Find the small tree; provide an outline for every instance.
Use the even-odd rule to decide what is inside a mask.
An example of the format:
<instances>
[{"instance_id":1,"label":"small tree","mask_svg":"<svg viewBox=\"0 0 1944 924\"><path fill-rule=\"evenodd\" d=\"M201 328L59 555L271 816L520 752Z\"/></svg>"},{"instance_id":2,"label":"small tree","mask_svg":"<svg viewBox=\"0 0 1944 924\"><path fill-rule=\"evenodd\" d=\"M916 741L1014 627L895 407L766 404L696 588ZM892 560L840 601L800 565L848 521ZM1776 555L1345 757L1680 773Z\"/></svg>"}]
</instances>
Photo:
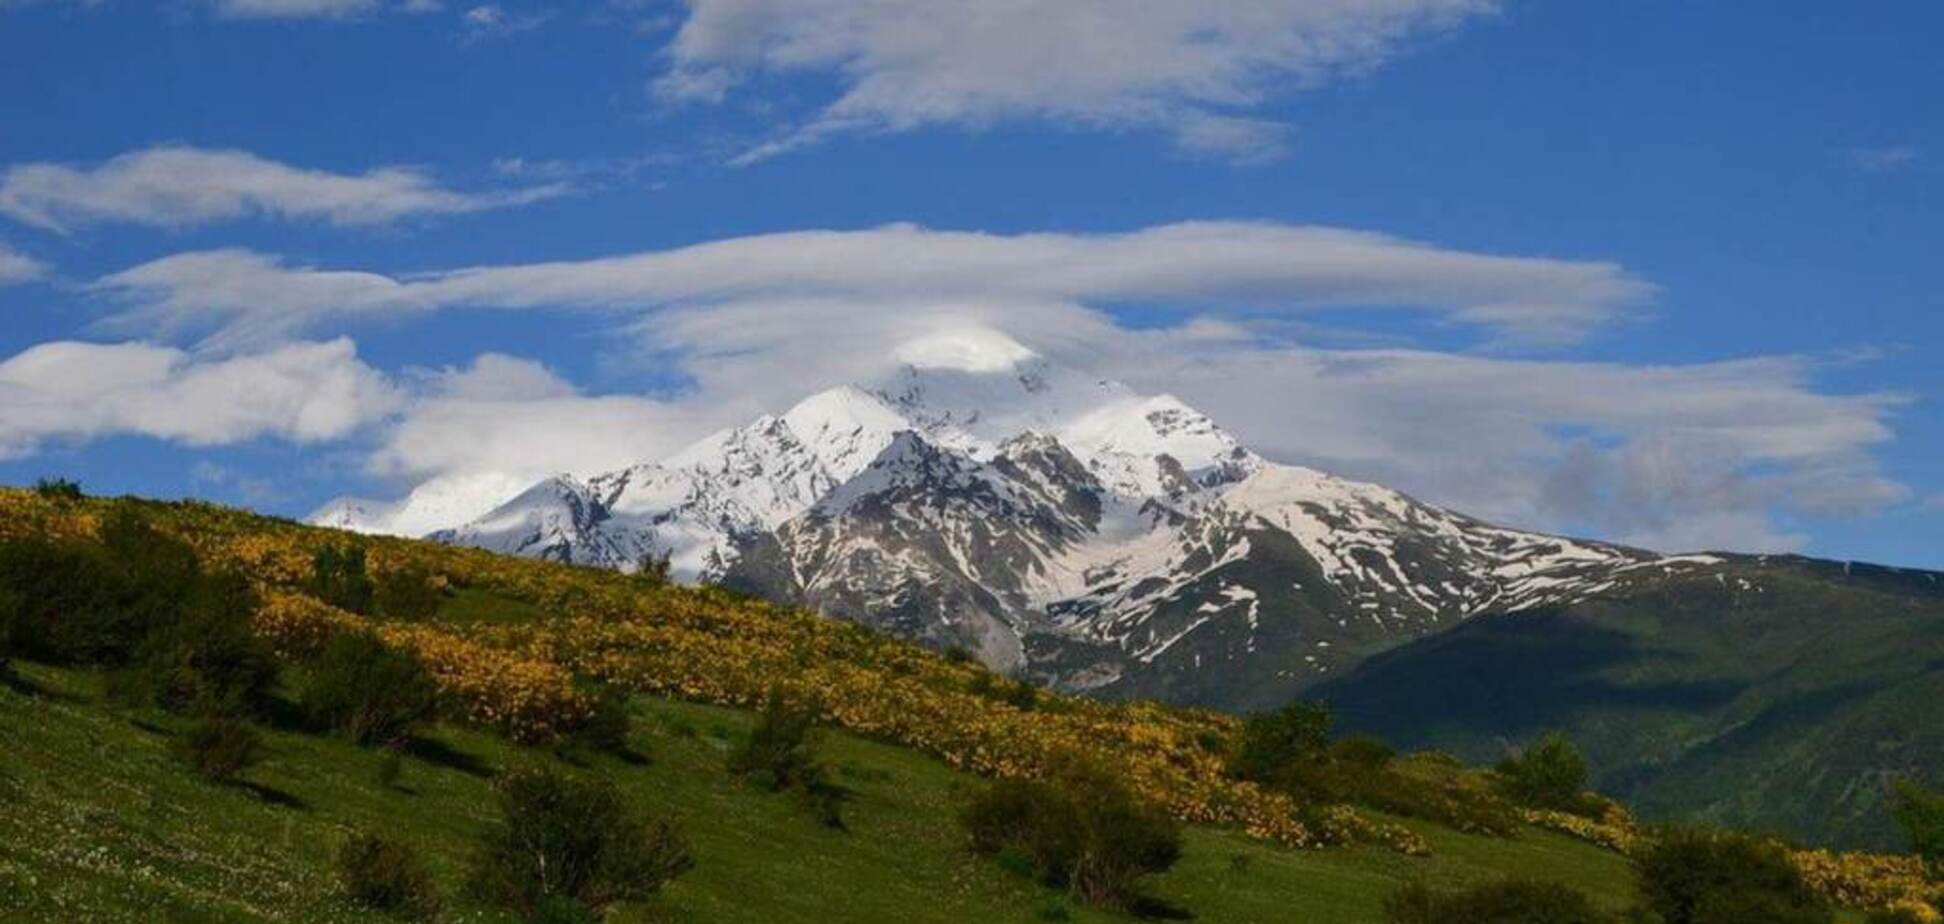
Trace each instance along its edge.
<instances>
[{"instance_id":1,"label":"small tree","mask_svg":"<svg viewBox=\"0 0 1944 924\"><path fill-rule=\"evenodd\" d=\"M432 573L422 568L406 565L382 572L372 581L372 606L376 612L388 618L408 620L419 620L429 618L438 612L445 599L440 582Z\"/></svg>"},{"instance_id":2,"label":"small tree","mask_svg":"<svg viewBox=\"0 0 1944 924\"><path fill-rule=\"evenodd\" d=\"M1911 843L1912 850L1923 859L1934 875L1944 876L1944 794L1930 792L1913 780L1901 779L1894 784L1896 799L1893 815Z\"/></svg>"},{"instance_id":3,"label":"small tree","mask_svg":"<svg viewBox=\"0 0 1944 924\"><path fill-rule=\"evenodd\" d=\"M132 692L165 708L210 714L243 714L255 710L276 678L278 669L273 652L254 632L250 621L257 602L248 582L237 575L225 574L200 578L175 621L153 629L140 646L137 663L129 678Z\"/></svg>"},{"instance_id":4,"label":"small tree","mask_svg":"<svg viewBox=\"0 0 1944 924\"><path fill-rule=\"evenodd\" d=\"M360 832L349 837L340 848L335 859L336 874L341 887L352 902L365 908L413 917L429 916L437 910L438 903L431 877L416 853L408 846L374 833Z\"/></svg>"},{"instance_id":5,"label":"small tree","mask_svg":"<svg viewBox=\"0 0 1944 924\"><path fill-rule=\"evenodd\" d=\"M36 481L33 489L39 496L53 500L69 502L82 500L84 496L81 485L76 481L60 477L44 477Z\"/></svg>"},{"instance_id":6,"label":"small tree","mask_svg":"<svg viewBox=\"0 0 1944 924\"><path fill-rule=\"evenodd\" d=\"M1568 738L1557 732L1548 732L1521 753L1505 758L1496 769L1503 779L1506 792L1514 801L1531 807L1564 811L1578 811L1586 805L1583 796L1589 775L1586 760Z\"/></svg>"},{"instance_id":7,"label":"small tree","mask_svg":"<svg viewBox=\"0 0 1944 924\"><path fill-rule=\"evenodd\" d=\"M303 695L304 705L315 720L341 733L357 744L392 744L409 738L416 728L432 717L437 705L437 686L416 655L388 645L373 634L353 631L334 638L313 665L311 680Z\"/></svg>"},{"instance_id":8,"label":"small tree","mask_svg":"<svg viewBox=\"0 0 1944 924\"><path fill-rule=\"evenodd\" d=\"M667 552L651 552L643 554L637 562L636 573L637 578L656 584L667 584L671 576L671 559Z\"/></svg>"},{"instance_id":9,"label":"small tree","mask_svg":"<svg viewBox=\"0 0 1944 924\"><path fill-rule=\"evenodd\" d=\"M227 782L256 762L260 755L260 740L254 729L242 720L231 716L210 716L199 720L189 727L176 742L177 755L199 776L212 782Z\"/></svg>"},{"instance_id":10,"label":"small tree","mask_svg":"<svg viewBox=\"0 0 1944 924\"><path fill-rule=\"evenodd\" d=\"M616 788L606 780L573 778L548 768L513 770L502 777L497 786L503 818L482 837L469 882L475 897L532 918L543 909L566 900L598 911L618 902L645 898L694 865L687 843L672 823L644 818L625 804Z\"/></svg>"},{"instance_id":11,"label":"small tree","mask_svg":"<svg viewBox=\"0 0 1944 924\"><path fill-rule=\"evenodd\" d=\"M846 794L845 790L830 780L829 772L816 753L815 712L805 706L788 701L779 690L772 689L747 742L730 755L728 766L731 773L776 792L790 791L828 827L842 828L841 804Z\"/></svg>"},{"instance_id":12,"label":"small tree","mask_svg":"<svg viewBox=\"0 0 1944 924\"><path fill-rule=\"evenodd\" d=\"M1229 759L1228 772L1234 777L1290 791L1304 797L1329 800L1340 797L1328 784L1329 740L1332 718L1327 706L1317 702L1296 701L1278 711L1250 715L1245 721L1239 738Z\"/></svg>"},{"instance_id":13,"label":"small tree","mask_svg":"<svg viewBox=\"0 0 1944 924\"><path fill-rule=\"evenodd\" d=\"M1064 768L1054 780L1001 780L973 797L959 815L974 852L987 855L1014 855L1023 859L1036 878L1049 885L1065 888L1086 902L1117 909L1134 903L1141 880L1170 868L1181 855L1180 826L1164 812L1139 800L1111 774L1099 768L1078 764Z\"/></svg>"},{"instance_id":14,"label":"small tree","mask_svg":"<svg viewBox=\"0 0 1944 924\"><path fill-rule=\"evenodd\" d=\"M365 548L355 543L340 545L328 542L318 547L313 556L313 575L309 588L314 596L326 603L350 612L367 615L372 612L376 590L375 585L367 573Z\"/></svg>"},{"instance_id":15,"label":"small tree","mask_svg":"<svg viewBox=\"0 0 1944 924\"><path fill-rule=\"evenodd\" d=\"M1659 830L1633 858L1645 906L1667 924L1828 924L1833 918L1826 901L1807 884L1782 845L1743 834L1703 828L1688 829L1676 828Z\"/></svg>"}]
</instances>

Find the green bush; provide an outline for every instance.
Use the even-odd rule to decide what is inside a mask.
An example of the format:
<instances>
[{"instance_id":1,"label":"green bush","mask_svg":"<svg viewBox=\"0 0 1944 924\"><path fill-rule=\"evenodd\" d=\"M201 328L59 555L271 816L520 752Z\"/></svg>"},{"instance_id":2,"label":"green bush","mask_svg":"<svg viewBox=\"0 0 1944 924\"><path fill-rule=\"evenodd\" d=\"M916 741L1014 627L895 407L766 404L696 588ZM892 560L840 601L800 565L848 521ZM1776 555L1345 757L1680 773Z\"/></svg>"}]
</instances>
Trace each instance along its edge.
<instances>
[{"instance_id":1,"label":"green bush","mask_svg":"<svg viewBox=\"0 0 1944 924\"><path fill-rule=\"evenodd\" d=\"M832 780L828 769L816 754L815 712L807 707L790 702L778 692L772 690L749 737L729 756L728 767L731 773L776 792L794 792L805 809L824 824L835 829L844 827L841 809L848 792Z\"/></svg>"},{"instance_id":2,"label":"green bush","mask_svg":"<svg viewBox=\"0 0 1944 924\"><path fill-rule=\"evenodd\" d=\"M1565 885L1545 881L1515 878L1489 883L1454 892L1438 892L1418 882L1390 895L1385 905L1388 924L1618 924L1619 918L1599 910L1587 896Z\"/></svg>"},{"instance_id":3,"label":"green bush","mask_svg":"<svg viewBox=\"0 0 1944 924\"><path fill-rule=\"evenodd\" d=\"M1022 680L1009 680L989 671L981 671L975 674L968 687L969 692L980 697L1009 705L1022 711L1030 711L1039 704L1039 689L1030 682Z\"/></svg>"},{"instance_id":4,"label":"green bush","mask_svg":"<svg viewBox=\"0 0 1944 924\"><path fill-rule=\"evenodd\" d=\"M1658 830L1633 857L1645 906L1666 924L1826 924L1834 918L1826 902L1804 880L1782 845L1739 833L1700 828Z\"/></svg>"},{"instance_id":5,"label":"green bush","mask_svg":"<svg viewBox=\"0 0 1944 924\"><path fill-rule=\"evenodd\" d=\"M313 573L308 589L319 600L349 612L368 615L373 612L376 587L367 572L365 548L355 543L340 544L328 542L317 548L313 555Z\"/></svg>"},{"instance_id":6,"label":"green bush","mask_svg":"<svg viewBox=\"0 0 1944 924\"><path fill-rule=\"evenodd\" d=\"M618 902L645 898L694 865L686 841L671 823L644 818L625 804L617 789L606 780L574 778L548 768L513 770L501 778L497 787L503 817L483 835L468 884L476 898L536 921L550 902L568 900L598 911Z\"/></svg>"},{"instance_id":7,"label":"green bush","mask_svg":"<svg viewBox=\"0 0 1944 924\"><path fill-rule=\"evenodd\" d=\"M0 542L0 650L56 663L102 666L113 669L113 690L120 698L179 710L193 707L205 713L243 711L253 706L276 677L275 661L249 627L257 603L247 581L233 574L205 574L193 548L175 537L155 529L131 506L117 505L102 521L99 541L60 539L17 539Z\"/></svg>"},{"instance_id":8,"label":"green bush","mask_svg":"<svg viewBox=\"0 0 1944 924\"><path fill-rule=\"evenodd\" d=\"M1588 774L1587 763L1576 747L1561 733L1549 732L1523 751L1502 761L1497 768L1508 796L1518 803L1535 808L1581 813L1586 813L1597 808L1585 796Z\"/></svg>"},{"instance_id":9,"label":"green bush","mask_svg":"<svg viewBox=\"0 0 1944 924\"><path fill-rule=\"evenodd\" d=\"M371 604L378 614L389 618L415 621L429 618L438 613L446 597L432 573L414 566L405 566L381 573L371 582Z\"/></svg>"},{"instance_id":10,"label":"green bush","mask_svg":"<svg viewBox=\"0 0 1944 924\"><path fill-rule=\"evenodd\" d=\"M45 477L37 480L33 487L34 492L44 498L60 501L80 501L84 496L81 486L77 481L59 477Z\"/></svg>"},{"instance_id":11,"label":"green bush","mask_svg":"<svg viewBox=\"0 0 1944 924\"><path fill-rule=\"evenodd\" d=\"M1051 780L1001 780L973 796L962 809L959 818L974 851L983 855L1020 858L1027 871L1046 884L1067 889L1083 901L1109 908L1124 908L1136 902L1142 879L1169 869L1180 857L1181 835L1178 824L1164 812L1140 802L1110 773L1093 767L1071 767Z\"/></svg>"},{"instance_id":12,"label":"green bush","mask_svg":"<svg viewBox=\"0 0 1944 924\"><path fill-rule=\"evenodd\" d=\"M278 667L273 651L254 633L250 620L258 602L248 582L235 574L207 576L196 581L179 616L152 630L139 646L135 663L126 676L127 688L141 699L172 710L192 710L205 714L240 714L256 710L277 677Z\"/></svg>"},{"instance_id":13,"label":"green bush","mask_svg":"<svg viewBox=\"0 0 1944 924\"><path fill-rule=\"evenodd\" d=\"M75 540L15 539L0 541L0 633L0 647L15 655L54 663L109 665L126 663L148 627L141 615L126 605L132 595L127 572L98 544Z\"/></svg>"},{"instance_id":14,"label":"green bush","mask_svg":"<svg viewBox=\"0 0 1944 924\"><path fill-rule=\"evenodd\" d=\"M176 750L179 757L199 776L213 782L227 782L258 761L260 754L260 740L254 729L240 718L217 715L196 720L176 741Z\"/></svg>"},{"instance_id":15,"label":"green bush","mask_svg":"<svg viewBox=\"0 0 1944 924\"><path fill-rule=\"evenodd\" d=\"M354 632L334 637L312 666L310 680L303 693L303 705L315 721L341 733L357 744L391 745L409 738L415 730L434 715L438 703L436 683L415 654L389 646L372 633Z\"/></svg>"},{"instance_id":16,"label":"green bush","mask_svg":"<svg viewBox=\"0 0 1944 924\"><path fill-rule=\"evenodd\" d=\"M1284 789L1306 791L1318 788L1313 772L1327 763L1332 718L1327 706L1320 703L1297 701L1278 711L1248 715L1229 762L1228 772L1234 777ZM1303 791L1307 795L1328 795Z\"/></svg>"},{"instance_id":17,"label":"green bush","mask_svg":"<svg viewBox=\"0 0 1944 924\"><path fill-rule=\"evenodd\" d=\"M589 700L592 707L586 717L570 733L565 744L569 746L585 747L600 752L625 756L633 754L629 739L632 723L629 707L630 697L626 690L611 684L598 684L590 692Z\"/></svg>"},{"instance_id":18,"label":"green bush","mask_svg":"<svg viewBox=\"0 0 1944 924\"><path fill-rule=\"evenodd\" d=\"M1923 859L1936 875L1944 876L1944 794L1931 793L1913 780L1903 779L1894 784L1896 803L1893 808L1893 815L1909 840L1913 852Z\"/></svg>"},{"instance_id":19,"label":"green bush","mask_svg":"<svg viewBox=\"0 0 1944 924\"><path fill-rule=\"evenodd\" d=\"M337 853L334 865L339 885L352 902L365 908L413 917L425 917L437 912L438 901L431 877L416 853L408 846L374 833L357 833L346 840Z\"/></svg>"}]
</instances>

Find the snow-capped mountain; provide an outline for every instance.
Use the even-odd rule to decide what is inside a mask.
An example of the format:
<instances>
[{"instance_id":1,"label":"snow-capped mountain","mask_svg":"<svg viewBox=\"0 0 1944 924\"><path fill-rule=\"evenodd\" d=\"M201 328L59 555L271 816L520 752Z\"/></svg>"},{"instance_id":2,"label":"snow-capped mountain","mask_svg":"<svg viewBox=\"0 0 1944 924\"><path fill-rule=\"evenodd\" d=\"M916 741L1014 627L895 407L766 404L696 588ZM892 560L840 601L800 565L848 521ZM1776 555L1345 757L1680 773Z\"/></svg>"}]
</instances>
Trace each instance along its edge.
<instances>
[{"instance_id":1,"label":"snow-capped mountain","mask_svg":"<svg viewBox=\"0 0 1944 924\"><path fill-rule=\"evenodd\" d=\"M395 506L342 502L319 512L317 522L354 529L422 532L446 542L631 571L648 558L666 558L678 579L723 582L942 646L967 646L993 665L1071 688L1209 702L1213 674L1260 690L1296 689L1379 650L1476 616L1585 600L1644 577L1711 567L1714 557L1663 557L1638 550L1499 528L1386 489L1260 458L1201 412L1169 395L1152 396L1057 366L1001 334L972 330L919 340L899 350L900 368L887 377L818 392L781 413L711 435L673 456L587 479L560 476L513 488L502 483L428 484Z\"/></svg>"}]
</instances>

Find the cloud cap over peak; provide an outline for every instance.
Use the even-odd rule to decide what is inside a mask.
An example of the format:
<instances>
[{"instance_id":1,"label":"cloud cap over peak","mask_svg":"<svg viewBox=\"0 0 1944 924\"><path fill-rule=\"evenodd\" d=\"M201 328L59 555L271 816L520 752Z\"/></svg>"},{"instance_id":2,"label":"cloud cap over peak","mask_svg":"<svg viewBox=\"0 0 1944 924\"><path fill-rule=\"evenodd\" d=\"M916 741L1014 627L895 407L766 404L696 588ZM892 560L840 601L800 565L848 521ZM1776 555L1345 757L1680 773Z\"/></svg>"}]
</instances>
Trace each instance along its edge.
<instances>
[{"instance_id":1,"label":"cloud cap over peak","mask_svg":"<svg viewBox=\"0 0 1944 924\"><path fill-rule=\"evenodd\" d=\"M1120 233L1033 233L1008 235L893 225L864 230L772 233L600 259L465 268L403 277L296 266L246 250L203 251L170 256L98 279L95 289L131 305L113 320L121 329L213 330L210 346L271 342L332 321L462 306L591 309L625 313L696 304L724 304L755 299L833 299L878 304L1155 302L1204 311L1296 312L1338 308L1400 309L1447 317L1507 340L1568 343L1626 315L1651 298L1655 288L1614 263L1486 254L1449 249L1377 233L1327 227L1251 222L1186 222Z\"/></svg>"}]
</instances>

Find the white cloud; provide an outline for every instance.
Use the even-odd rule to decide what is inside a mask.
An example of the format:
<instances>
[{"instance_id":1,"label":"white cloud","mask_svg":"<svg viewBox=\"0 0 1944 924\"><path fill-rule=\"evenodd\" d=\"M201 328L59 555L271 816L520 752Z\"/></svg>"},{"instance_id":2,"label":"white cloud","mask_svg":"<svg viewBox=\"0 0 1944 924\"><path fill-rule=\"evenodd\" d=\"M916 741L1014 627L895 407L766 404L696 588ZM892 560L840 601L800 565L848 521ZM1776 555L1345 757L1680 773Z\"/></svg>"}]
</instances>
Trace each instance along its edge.
<instances>
[{"instance_id":1,"label":"white cloud","mask_svg":"<svg viewBox=\"0 0 1944 924\"><path fill-rule=\"evenodd\" d=\"M102 279L97 290L130 302L117 323L136 330L215 330L207 342L226 349L271 342L326 325L469 306L587 311L626 336L607 342L688 379L676 396L590 395L528 360L489 355L462 369L424 375L367 460L369 471L399 479L494 471L591 473L665 455L709 431L779 409L821 387L867 378L894 362L898 345L946 326L991 325L1058 361L1188 399L1270 457L1379 481L1446 505L1512 525L1583 533L1661 548L1795 549L1804 542L1791 518L1867 515L1911 500L1909 488L1884 474L1874 458L1905 398L1894 394L1830 394L1815 381L1824 364L1860 360L1785 356L1677 365L1638 365L1387 348L1322 349L1291 339L1290 313L1342 306L1410 310L1506 336L1565 338L1620 319L1653 295L1652 287L1614 264L1468 253L1363 232L1269 224L1186 223L1121 234L978 234L895 226L864 231L772 234L598 260L486 267L399 276L306 268L242 250L181 254ZM1126 303L1153 303L1194 313L1173 326L1127 322Z\"/></svg>"},{"instance_id":2,"label":"white cloud","mask_svg":"<svg viewBox=\"0 0 1944 924\"><path fill-rule=\"evenodd\" d=\"M46 276L47 268L43 263L13 249L4 243L0 243L0 285L4 285L34 280Z\"/></svg>"},{"instance_id":3,"label":"white cloud","mask_svg":"<svg viewBox=\"0 0 1944 924\"><path fill-rule=\"evenodd\" d=\"M178 254L102 278L96 289L132 304L114 323L131 329L216 330L209 343L218 346L270 342L337 319L394 315L456 305L526 308L564 307L628 312L775 297L843 299L873 304L995 301L1160 302L1191 309L1279 312L1368 307L1410 309L1479 327L1505 339L1568 342L1624 315L1651 297L1653 288L1613 263L1495 255L1453 250L1379 234L1334 228L1239 222L1190 222L1119 234L996 234L938 231L901 224L868 230L776 233L596 260L474 268L404 277L293 266L253 252L233 250Z\"/></svg>"},{"instance_id":4,"label":"white cloud","mask_svg":"<svg viewBox=\"0 0 1944 924\"><path fill-rule=\"evenodd\" d=\"M1859 148L1851 151L1851 157L1858 168L1871 172L1893 172L1907 167L1919 157L1919 151L1914 147L1906 144L1874 148Z\"/></svg>"},{"instance_id":5,"label":"white cloud","mask_svg":"<svg viewBox=\"0 0 1944 924\"><path fill-rule=\"evenodd\" d=\"M360 361L350 340L289 344L266 352L213 361L200 359L176 349L144 343L99 344L65 341L40 344L0 362L0 458L31 454L50 441L82 441L120 434L142 435L198 446L229 444L270 436L310 444L343 438L397 408L398 394L383 376Z\"/></svg>"},{"instance_id":6,"label":"white cloud","mask_svg":"<svg viewBox=\"0 0 1944 924\"><path fill-rule=\"evenodd\" d=\"M1277 96L1378 67L1411 41L1440 33L1498 8L1494 0L1237 0L1139 3L1101 0L689 0L689 14L667 50L671 65L654 86L665 99L716 103L756 77L798 73L834 76L842 90L836 98L744 159L760 158L845 132L898 131L933 125L980 126L1014 120L1040 120L1078 127L1159 129L1189 149L1251 159L1275 154L1281 144L1281 126L1249 116Z\"/></svg>"},{"instance_id":7,"label":"white cloud","mask_svg":"<svg viewBox=\"0 0 1944 924\"><path fill-rule=\"evenodd\" d=\"M378 8L378 0L213 0L217 15L234 18L253 19L294 18L345 18L371 12Z\"/></svg>"},{"instance_id":8,"label":"white cloud","mask_svg":"<svg viewBox=\"0 0 1944 924\"><path fill-rule=\"evenodd\" d=\"M462 29L461 38L468 43L503 37L538 28L550 18L551 12L523 14L508 13L504 8L496 4L472 6L461 15Z\"/></svg>"},{"instance_id":9,"label":"white cloud","mask_svg":"<svg viewBox=\"0 0 1944 924\"><path fill-rule=\"evenodd\" d=\"M537 362L488 353L466 368L442 372L421 383L422 391L413 406L385 433L367 465L374 474L413 478L492 472L516 475L533 480L562 471L591 475L662 456L701 432L713 416L699 406L628 395L586 396Z\"/></svg>"},{"instance_id":10,"label":"white cloud","mask_svg":"<svg viewBox=\"0 0 1944 924\"><path fill-rule=\"evenodd\" d=\"M415 216L458 214L523 204L567 193L565 184L465 193L442 187L425 173L406 167L379 167L360 174L341 174L295 167L241 151L165 146L126 153L94 167L49 163L17 164L0 172L0 213L32 226L58 231L85 224L124 222L179 228L250 217L324 221L340 225L375 225Z\"/></svg>"}]
</instances>

